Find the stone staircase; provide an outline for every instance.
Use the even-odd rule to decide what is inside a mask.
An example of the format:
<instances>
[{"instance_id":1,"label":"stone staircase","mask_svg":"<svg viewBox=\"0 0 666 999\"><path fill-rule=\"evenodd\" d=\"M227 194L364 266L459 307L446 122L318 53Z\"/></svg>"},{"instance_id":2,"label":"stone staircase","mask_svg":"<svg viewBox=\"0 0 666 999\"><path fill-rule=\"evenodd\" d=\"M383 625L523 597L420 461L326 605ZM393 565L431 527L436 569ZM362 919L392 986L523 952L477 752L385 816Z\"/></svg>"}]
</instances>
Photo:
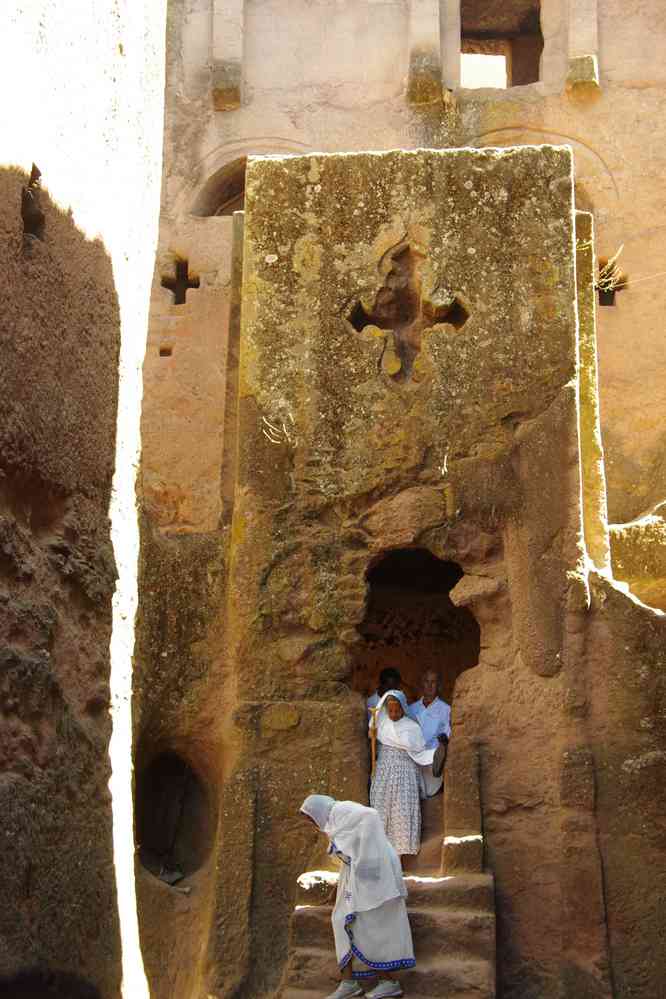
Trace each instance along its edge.
<instances>
[{"instance_id":1,"label":"stone staircase","mask_svg":"<svg viewBox=\"0 0 666 999\"><path fill-rule=\"evenodd\" d=\"M422 846L418 857L405 859L404 871L408 892L407 903L417 966L399 977L405 994L412 999L494 999L496 990L494 878L484 867L483 842L479 793L478 756L475 747L459 738L447 763L446 794L422 803ZM338 876L330 872L311 872L300 877L297 902L292 919L289 955L278 999L321 999L334 990L338 980L331 921L332 903L329 899ZM372 988L376 980L370 979L366 988Z\"/></svg>"},{"instance_id":2,"label":"stone staircase","mask_svg":"<svg viewBox=\"0 0 666 999\"><path fill-rule=\"evenodd\" d=\"M494 887L492 875L484 873L437 877L407 876L408 908L417 962L416 968L402 973L401 982L406 995L416 999L495 999L495 934ZM321 900L329 885L311 875L299 889L299 897L292 921L290 955L279 999L320 999L336 988L337 976L331 921L332 905Z\"/></svg>"}]
</instances>

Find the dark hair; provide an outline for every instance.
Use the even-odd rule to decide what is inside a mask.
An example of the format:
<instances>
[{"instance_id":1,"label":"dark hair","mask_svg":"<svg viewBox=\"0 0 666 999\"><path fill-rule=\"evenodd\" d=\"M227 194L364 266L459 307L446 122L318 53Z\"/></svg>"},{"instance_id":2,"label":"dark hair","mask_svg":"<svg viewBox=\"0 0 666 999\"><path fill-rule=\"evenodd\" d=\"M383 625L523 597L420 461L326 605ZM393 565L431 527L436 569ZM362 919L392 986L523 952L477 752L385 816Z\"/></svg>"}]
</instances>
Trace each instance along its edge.
<instances>
[{"instance_id":1,"label":"dark hair","mask_svg":"<svg viewBox=\"0 0 666 999\"><path fill-rule=\"evenodd\" d=\"M401 676L399 670L394 667L387 667L382 670L379 675L379 681L380 685L385 685L390 682L395 680L399 685L401 682Z\"/></svg>"}]
</instances>

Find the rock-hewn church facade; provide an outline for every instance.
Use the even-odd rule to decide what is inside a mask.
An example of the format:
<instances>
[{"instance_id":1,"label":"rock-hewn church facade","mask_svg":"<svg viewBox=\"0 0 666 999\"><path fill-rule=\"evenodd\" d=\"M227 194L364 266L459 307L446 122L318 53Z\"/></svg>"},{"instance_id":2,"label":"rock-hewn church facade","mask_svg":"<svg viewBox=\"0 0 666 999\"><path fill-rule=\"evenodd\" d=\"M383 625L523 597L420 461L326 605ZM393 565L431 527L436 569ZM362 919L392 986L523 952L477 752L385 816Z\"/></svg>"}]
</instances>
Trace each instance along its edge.
<instances>
[{"instance_id":1,"label":"rock-hewn church facade","mask_svg":"<svg viewBox=\"0 0 666 999\"><path fill-rule=\"evenodd\" d=\"M137 496L140 537L137 620L132 679L135 871L140 948L154 999L309 999L332 990L335 972L325 888L331 867L295 815L310 790L367 802L368 756L365 703L383 665L399 667L407 694L416 696L423 669L435 668L453 711L444 795L423 807L423 848L407 871L418 968L404 977L406 993L422 999L658 999L666 973L663 940L666 887L664 662L666 563L662 303L664 46L666 17L659 4L602 0L168 0L161 202L145 356ZM0 433L0 791L12 853L0 860L7 891L0 907L0 995L120 996L121 963L108 790L108 677L114 568L107 517L114 457L121 320L108 256L87 242L34 176L2 170L9 359ZM484 85L490 59L507 86ZM43 347L55 334L69 364Z\"/></svg>"}]
</instances>

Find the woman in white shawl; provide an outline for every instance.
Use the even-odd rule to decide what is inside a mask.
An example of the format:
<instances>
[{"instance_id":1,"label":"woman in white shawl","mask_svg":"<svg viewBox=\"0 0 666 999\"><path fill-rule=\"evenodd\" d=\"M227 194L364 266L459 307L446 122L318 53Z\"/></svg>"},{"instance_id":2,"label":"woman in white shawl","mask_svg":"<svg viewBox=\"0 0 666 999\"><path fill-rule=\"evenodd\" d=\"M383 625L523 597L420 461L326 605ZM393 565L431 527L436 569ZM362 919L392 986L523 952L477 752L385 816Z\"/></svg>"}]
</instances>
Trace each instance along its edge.
<instances>
[{"instance_id":1,"label":"woman in white shawl","mask_svg":"<svg viewBox=\"0 0 666 999\"><path fill-rule=\"evenodd\" d=\"M363 990L354 980L380 975L377 987L365 994L370 999L386 999L404 994L394 972L415 966L412 938L405 903L406 892L399 859L384 832L381 820L374 809L349 801L340 802L324 795L309 795L299 810L330 839L329 852L338 859L341 868L332 920L337 957L341 978L338 988L327 999L348 999L363 995Z\"/></svg>"},{"instance_id":2,"label":"woman in white shawl","mask_svg":"<svg viewBox=\"0 0 666 999\"><path fill-rule=\"evenodd\" d=\"M404 692L390 689L378 703L375 718L376 732L379 748L377 763L370 790L370 804L380 815L388 838L400 856L417 854L420 850L421 818L420 798L425 796L425 788L420 766L433 763L434 750L427 750L420 725L408 716L408 707Z\"/></svg>"}]
</instances>

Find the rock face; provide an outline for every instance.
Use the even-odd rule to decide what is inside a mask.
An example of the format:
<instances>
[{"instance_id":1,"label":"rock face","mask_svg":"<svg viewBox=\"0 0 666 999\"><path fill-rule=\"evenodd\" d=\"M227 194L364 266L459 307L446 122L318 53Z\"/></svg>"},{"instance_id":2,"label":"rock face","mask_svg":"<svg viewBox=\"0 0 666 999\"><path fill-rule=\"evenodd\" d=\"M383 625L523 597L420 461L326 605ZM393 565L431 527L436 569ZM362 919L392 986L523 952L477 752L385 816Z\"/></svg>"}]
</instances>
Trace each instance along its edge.
<instances>
[{"instance_id":1,"label":"rock face","mask_svg":"<svg viewBox=\"0 0 666 999\"><path fill-rule=\"evenodd\" d=\"M111 833L112 826L109 790L109 648L115 571L108 516L115 443L119 317L110 262L100 243L87 241L71 220L19 171L0 170L0 255L2 262L2 392L0 398L0 808L3 842L0 852L0 995L33 995L40 986L56 995L117 997L121 980ZM32 188L30 213L21 217L21 191ZM31 225L37 213L43 217L40 226Z\"/></svg>"},{"instance_id":2,"label":"rock face","mask_svg":"<svg viewBox=\"0 0 666 999\"><path fill-rule=\"evenodd\" d=\"M474 616L481 631L479 664L457 676L453 697L456 738L481 744L486 850L498 882L500 975L507 995L558 995L562 952L559 931L561 884L544 873L560 862L561 837L558 795L563 676L572 666L566 629L585 586L576 572L582 553L577 416L575 284L570 158L566 149L544 148L503 151L454 151L275 158L250 162L247 181L239 413L239 472L232 531L227 646L245 696L261 702L305 697L339 701L338 680L350 680L354 661L362 657L367 578L391 550L417 547L458 570L449 581L451 606ZM267 905L266 881L254 878L264 903L254 911L254 925L275 927L251 958L251 989L277 986L289 894ZM287 802L293 811L308 788L277 769L261 817L274 828ZM298 851L284 826L282 840L255 839L255 864L275 876ZM311 647L329 650L308 663L309 690L296 665L287 670L276 650L293 634L311 635ZM347 746L351 773L365 753L361 724ZM373 677L356 670L354 686L368 693ZM403 565L401 584L408 588L415 573ZM542 858L535 877L534 841ZM600 970L597 987L608 990Z\"/></svg>"},{"instance_id":3,"label":"rock face","mask_svg":"<svg viewBox=\"0 0 666 999\"><path fill-rule=\"evenodd\" d=\"M135 695L135 756L140 796L164 790L163 811L191 893L177 892L153 875L154 855L138 868L142 940L154 996L243 994L269 989L285 955L292 883L311 847L291 815L298 790L319 788L363 796L366 760L358 695L372 689L379 667L395 656L413 691L421 662L439 662L462 745L450 765L479 751L486 863L498 877L499 993L507 998L618 995L653 999L663 978L662 792L657 778L663 747L661 619L642 610L603 579L587 581L582 558L608 574L605 479L611 520L626 522L611 533L615 574L657 607L663 599L662 520L632 521L664 500L664 349L660 277L666 231L659 223L663 193L666 16L660 6L633 0L461 3L354 0L175 0L169 3L163 205L144 378L142 571ZM253 178L251 243L266 238L246 288L247 303L265 310L261 335L247 338L239 449L245 469L234 512L238 285L232 278L232 211L244 205L246 157L259 153L532 145L569 143L573 151L576 206L595 216L577 214L575 225L578 342L572 325L570 179L528 201L526 172L507 175L505 208L487 188L484 159L434 198L414 170L415 198L391 180L345 177L345 158L320 180L321 157L309 164L307 181L275 165ZM460 88L461 51L507 54L512 88ZM630 277L611 307L598 308L599 385L596 378L595 261L623 246L621 267ZM421 211L414 230L389 228L405 202ZM448 265L438 287L425 267L431 246ZM421 549L423 571L396 573L414 547ZM377 204L389 206L386 238L370 223ZM168 287L184 264L188 286L183 302ZM191 794L194 823L173 824ZM361 767L347 786L348 759L361 753ZM168 852L148 828L161 861Z\"/></svg>"},{"instance_id":4,"label":"rock face","mask_svg":"<svg viewBox=\"0 0 666 999\"><path fill-rule=\"evenodd\" d=\"M652 513L631 523L611 525L610 536L614 576L628 583L633 593L647 605L666 612L666 523L663 516L663 504Z\"/></svg>"},{"instance_id":5,"label":"rock face","mask_svg":"<svg viewBox=\"0 0 666 999\"><path fill-rule=\"evenodd\" d=\"M144 525L135 713L138 815L159 811L164 821L139 820L139 890L142 945L154 996L266 996L294 984L290 929L297 875L327 863L295 813L309 791L366 801L368 756L364 701L382 665L398 662L415 691L421 665L436 665L453 706L454 736L447 765L449 796L441 826L441 852L428 814L427 870L492 871L496 885L497 993L504 999L654 998L663 979L663 789L657 779L666 735L661 701L663 620L609 583L609 543L597 398L591 219L574 211L571 152L561 146L258 158L248 162L239 369L225 400L226 421L216 499L196 529L156 518L150 497Z\"/></svg>"},{"instance_id":6,"label":"rock face","mask_svg":"<svg viewBox=\"0 0 666 999\"><path fill-rule=\"evenodd\" d=\"M666 74L660 54L666 42L666 17L658 4L627 0L574 4L561 0L443 4L434 0L243 0L192 0L189 5L169 2L163 211L149 348L145 366L144 466L146 500L155 522L172 531L211 531L219 508L219 471L215 455L230 421L224 418L225 346L230 286L231 210L242 207L244 163L248 154L428 147L509 146L549 142L570 144L574 152L577 208L594 213L598 257L610 257L623 245L620 266L629 279L611 306L598 309L601 408L611 520L625 523L655 507L666 495L662 414L666 400L664 341L657 335L663 311L658 261L666 254L666 230L651 221L660 210L665 139L661 113ZM505 55L512 87L460 88L461 52ZM173 275L177 259L188 260L201 285L178 307L160 281ZM521 71L530 62L533 76Z\"/></svg>"}]
</instances>

